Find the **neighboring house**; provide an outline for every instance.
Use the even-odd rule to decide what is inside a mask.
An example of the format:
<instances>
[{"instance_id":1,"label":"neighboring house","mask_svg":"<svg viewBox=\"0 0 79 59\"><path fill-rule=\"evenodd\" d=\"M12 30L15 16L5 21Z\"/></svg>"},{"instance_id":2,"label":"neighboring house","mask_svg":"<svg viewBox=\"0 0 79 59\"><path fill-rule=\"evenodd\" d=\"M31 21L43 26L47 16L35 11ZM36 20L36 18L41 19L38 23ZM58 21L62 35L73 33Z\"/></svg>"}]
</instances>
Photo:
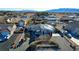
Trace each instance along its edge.
<instances>
[{"instance_id":1,"label":"neighboring house","mask_svg":"<svg viewBox=\"0 0 79 59\"><path fill-rule=\"evenodd\" d=\"M54 15L50 15L44 18L50 21L55 21L59 19L59 18Z\"/></svg>"},{"instance_id":2,"label":"neighboring house","mask_svg":"<svg viewBox=\"0 0 79 59\"><path fill-rule=\"evenodd\" d=\"M79 22L74 22L76 21L69 23L65 26L64 25L64 30L65 30L69 33L70 33L72 37L77 38L79 39Z\"/></svg>"},{"instance_id":3,"label":"neighboring house","mask_svg":"<svg viewBox=\"0 0 79 59\"><path fill-rule=\"evenodd\" d=\"M15 18L13 17L14 18L9 18L7 19L7 23L18 23L18 22L20 19L20 17Z\"/></svg>"},{"instance_id":4,"label":"neighboring house","mask_svg":"<svg viewBox=\"0 0 79 59\"><path fill-rule=\"evenodd\" d=\"M67 22L67 23L74 20L74 18L69 16L63 16L62 19L61 17L59 21L62 22Z\"/></svg>"},{"instance_id":5,"label":"neighboring house","mask_svg":"<svg viewBox=\"0 0 79 59\"><path fill-rule=\"evenodd\" d=\"M25 25L29 25L28 24L32 18L31 18L28 16L24 16L15 18L13 17L12 19L12 17L7 19L7 23L17 23L21 20L23 20L25 23Z\"/></svg>"},{"instance_id":6,"label":"neighboring house","mask_svg":"<svg viewBox=\"0 0 79 59\"><path fill-rule=\"evenodd\" d=\"M24 27L25 23L23 20L20 20L18 23L17 27Z\"/></svg>"},{"instance_id":7,"label":"neighboring house","mask_svg":"<svg viewBox=\"0 0 79 59\"><path fill-rule=\"evenodd\" d=\"M16 29L16 25L8 24L0 24L0 41L4 41L10 38L13 34Z\"/></svg>"},{"instance_id":8,"label":"neighboring house","mask_svg":"<svg viewBox=\"0 0 79 59\"><path fill-rule=\"evenodd\" d=\"M21 19L22 20L24 21L24 26L28 26L31 21L32 18L28 16L22 16Z\"/></svg>"},{"instance_id":9,"label":"neighboring house","mask_svg":"<svg viewBox=\"0 0 79 59\"><path fill-rule=\"evenodd\" d=\"M59 20L60 19L56 16L54 15L50 15L46 17L45 16L45 20L47 20L47 23L53 25L55 25Z\"/></svg>"},{"instance_id":10,"label":"neighboring house","mask_svg":"<svg viewBox=\"0 0 79 59\"><path fill-rule=\"evenodd\" d=\"M67 14L59 13L54 14L59 18L61 18Z\"/></svg>"},{"instance_id":11,"label":"neighboring house","mask_svg":"<svg viewBox=\"0 0 79 59\"><path fill-rule=\"evenodd\" d=\"M78 18L74 18L74 21L79 21L79 16Z\"/></svg>"},{"instance_id":12,"label":"neighboring house","mask_svg":"<svg viewBox=\"0 0 79 59\"><path fill-rule=\"evenodd\" d=\"M21 19L25 20L29 18L29 16L22 16Z\"/></svg>"},{"instance_id":13,"label":"neighboring house","mask_svg":"<svg viewBox=\"0 0 79 59\"><path fill-rule=\"evenodd\" d=\"M74 47L74 49L75 51L78 47L79 49L79 22L78 21L74 22L76 21L69 23L68 25L64 26L64 34L66 37L64 38L68 38L66 39L70 42L70 46Z\"/></svg>"},{"instance_id":14,"label":"neighboring house","mask_svg":"<svg viewBox=\"0 0 79 59\"><path fill-rule=\"evenodd\" d=\"M1 24L6 23L5 17L4 16L0 16L0 23L3 23Z\"/></svg>"},{"instance_id":15,"label":"neighboring house","mask_svg":"<svg viewBox=\"0 0 79 59\"><path fill-rule=\"evenodd\" d=\"M79 21L79 16L76 16L74 19L74 21Z\"/></svg>"}]
</instances>

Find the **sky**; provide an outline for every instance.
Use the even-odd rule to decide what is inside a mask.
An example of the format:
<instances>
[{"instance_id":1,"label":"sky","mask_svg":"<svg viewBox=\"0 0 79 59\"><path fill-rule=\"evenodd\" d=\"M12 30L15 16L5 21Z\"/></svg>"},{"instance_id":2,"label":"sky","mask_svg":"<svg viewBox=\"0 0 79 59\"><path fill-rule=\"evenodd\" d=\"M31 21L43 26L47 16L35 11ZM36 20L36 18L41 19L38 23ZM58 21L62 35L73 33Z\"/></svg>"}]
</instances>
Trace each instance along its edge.
<instances>
[{"instance_id":1,"label":"sky","mask_svg":"<svg viewBox=\"0 0 79 59\"><path fill-rule=\"evenodd\" d=\"M14 8L21 9L25 9L32 10L30 9L34 10L41 11L52 9L63 8L79 8L79 1L77 0L0 0L0 8Z\"/></svg>"}]
</instances>

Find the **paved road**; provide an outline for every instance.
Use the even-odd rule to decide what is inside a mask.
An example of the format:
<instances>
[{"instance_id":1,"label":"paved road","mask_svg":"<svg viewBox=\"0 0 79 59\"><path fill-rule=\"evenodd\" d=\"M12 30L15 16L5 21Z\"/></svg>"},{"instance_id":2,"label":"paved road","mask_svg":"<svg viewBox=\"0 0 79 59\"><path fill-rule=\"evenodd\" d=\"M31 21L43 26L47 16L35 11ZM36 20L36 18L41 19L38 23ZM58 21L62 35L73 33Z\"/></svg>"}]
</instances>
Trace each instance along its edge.
<instances>
[{"instance_id":1,"label":"paved road","mask_svg":"<svg viewBox=\"0 0 79 59\"><path fill-rule=\"evenodd\" d=\"M29 39L27 39L21 46L15 49L9 49L9 51L24 51L28 48L29 44Z\"/></svg>"},{"instance_id":2,"label":"paved road","mask_svg":"<svg viewBox=\"0 0 79 59\"><path fill-rule=\"evenodd\" d=\"M59 44L60 49L57 51L72 51L74 50L70 47L68 42L63 38L59 36L54 36L50 39L53 41ZM10 51L24 51L28 46L28 44L29 40L28 40L25 42L19 47L15 49L10 49ZM50 50L48 51L52 51L54 50ZM46 51L45 49L44 51Z\"/></svg>"},{"instance_id":3,"label":"paved road","mask_svg":"<svg viewBox=\"0 0 79 59\"><path fill-rule=\"evenodd\" d=\"M59 36L54 36L50 39L53 41L57 43L58 43L59 47L60 47L60 51L73 51L73 49L68 45L70 44L66 41L67 40Z\"/></svg>"},{"instance_id":4,"label":"paved road","mask_svg":"<svg viewBox=\"0 0 79 59\"><path fill-rule=\"evenodd\" d=\"M22 51L27 50L25 49L29 46L28 45L29 40L25 41L21 46L15 49L9 49L8 47L11 43L11 41L12 43L14 39L15 40L14 38L13 40L11 39L9 40L5 41L7 42L1 43L0 44L0 51L9 51L7 50L14 51ZM50 39L53 41L59 44L60 49L58 50L61 51L72 51L74 50L70 47L68 42L63 38L59 36L54 36ZM13 37L15 37L14 35Z\"/></svg>"}]
</instances>

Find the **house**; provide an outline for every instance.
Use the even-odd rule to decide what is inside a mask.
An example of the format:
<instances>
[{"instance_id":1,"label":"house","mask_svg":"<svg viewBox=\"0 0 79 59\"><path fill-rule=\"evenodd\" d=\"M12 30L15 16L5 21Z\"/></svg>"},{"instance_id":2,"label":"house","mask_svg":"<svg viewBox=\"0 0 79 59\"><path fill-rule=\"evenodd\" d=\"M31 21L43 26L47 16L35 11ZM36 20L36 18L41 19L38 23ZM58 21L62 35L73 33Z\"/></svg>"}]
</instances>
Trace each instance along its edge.
<instances>
[{"instance_id":1,"label":"house","mask_svg":"<svg viewBox=\"0 0 79 59\"><path fill-rule=\"evenodd\" d=\"M78 21L74 21L74 22L69 23L65 26L64 27L64 33L66 37L66 38L70 43L71 46L74 47L75 50L78 46L79 48L79 25L78 27L79 23Z\"/></svg>"},{"instance_id":2,"label":"house","mask_svg":"<svg viewBox=\"0 0 79 59\"><path fill-rule=\"evenodd\" d=\"M67 16L63 16L62 19L61 17L59 21L62 22L68 23L69 22L74 20L74 18L70 16L66 15Z\"/></svg>"},{"instance_id":3,"label":"house","mask_svg":"<svg viewBox=\"0 0 79 59\"><path fill-rule=\"evenodd\" d=\"M3 23L1 24L6 23L6 20L4 16L0 16L0 23Z\"/></svg>"},{"instance_id":4,"label":"house","mask_svg":"<svg viewBox=\"0 0 79 59\"><path fill-rule=\"evenodd\" d=\"M32 19L30 16L23 16L19 19L23 21L24 21L24 26L28 26Z\"/></svg>"},{"instance_id":5,"label":"house","mask_svg":"<svg viewBox=\"0 0 79 59\"><path fill-rule=\"evenodd\" d=\"M59 21L59 18L57 16L53 15L49 15L43 19L47 20L48 25L49 24L54 25Z\"/></svg>"},{"instance_id":6,"label":"house","mask_svg":"<svg viewBox=\"0 0 79 59\"><path fill-rule=\"evenodd\" d=\"M16 29L16 25L10 24L0 24L0 41L4 41L10 38L13 34Z\"/></svg>"},{"instance_id":7,"label":"house","mask_svg":"<svg viewBox=\"0 0 79 59\"><path fill-rule=\"evenodd\" d=\"M18 23L18 22L20 19L20 17L10 17L7 19L7 23Z\"/></svg>"},{"instance_id":8,"label":"house","mask_svg":"<svg viewBox=\"0 0 79 59\"><path fill-rule=\"evenodd\" d=\"M55 32L55 28L52 26L48 24L38 24L36 25L34 24L29 26L25 29L25 32L30 34L30 43L34 41L34 40L40 36L45 35L49 35L51 38L53 32L54 33Z\"/></svg>"}]
</instances>

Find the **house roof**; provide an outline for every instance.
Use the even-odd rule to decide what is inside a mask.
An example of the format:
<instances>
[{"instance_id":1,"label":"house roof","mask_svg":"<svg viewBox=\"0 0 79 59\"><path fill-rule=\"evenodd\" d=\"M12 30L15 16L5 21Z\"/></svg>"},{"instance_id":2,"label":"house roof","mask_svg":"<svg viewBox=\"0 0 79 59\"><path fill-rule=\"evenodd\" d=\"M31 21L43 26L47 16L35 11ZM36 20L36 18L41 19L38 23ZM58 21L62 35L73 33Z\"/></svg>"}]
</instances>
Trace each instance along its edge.
<instances>
[{"instance_id":1,"label":"house roof","mask_svg":"<svg viewBox=\"0 0 79 59\"><path fill-rule=\"evenodd\" d=\"M52 31L52 32L56 29L50 25L46 24L38 24L36 25L32 25L28 27L28 29L33 31L40 30L45 30L43 31L47 30Z\"/></svg>"},{"instance_id":2,"label":"house roof","mask_svg":"<svg viewBox=\"0 0 79 59\"><path fill-rule=\"evenodd\" d=\"M65 26L65 30L67 30L73 37L78 38L79 38L79 22L70 22L72 23L67 23L69 24Z\"/></svg>"},{"instance_id":3,"label":"house roof","mask_svg":"<svg viewBox=\"0 0 79 59\"><path fill-rule=\"evenodd\" d=\"M12 24L0 24L0 32L9 31L8 27L12 27L14 25Z\"/></svg>"}]
</instances>

